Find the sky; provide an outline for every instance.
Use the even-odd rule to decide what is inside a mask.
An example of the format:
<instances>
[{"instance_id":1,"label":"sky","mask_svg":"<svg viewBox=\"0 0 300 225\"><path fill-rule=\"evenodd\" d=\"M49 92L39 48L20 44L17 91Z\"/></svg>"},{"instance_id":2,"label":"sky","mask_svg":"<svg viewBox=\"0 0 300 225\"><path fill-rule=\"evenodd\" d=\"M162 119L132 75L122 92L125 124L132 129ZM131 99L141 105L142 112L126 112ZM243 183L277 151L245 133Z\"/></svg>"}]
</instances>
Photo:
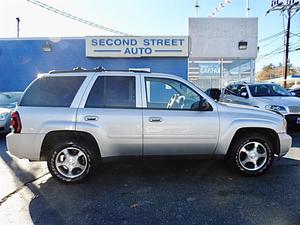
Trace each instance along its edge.
<instances>
[{"instance_id":1,"label":"sky","mask_svg":"<svg viewBox=\"0 0 300 225\"><path fill-rule=\"evenodd\" d=\"M188 35L188 18L195 16L194 4L195 0L39 0L45 3L74 15L107 27L133 35ZM16 17L20 17L20 37L65 37L99 35L111 35L111 33L77 22L39 7L25 0L0 0L0 38L16 38ZM258 41L264 38L283 31L283 17L277 12L272 12L265 17L265 12L270 8L271 0L250 0L250 17L259 17L258 32ZM283 35L264 41L259 41L259 54L256 63L256 70L258 71L265 65L272 63L274 64L283 63L283 53L276 54L272 54L268 57L264 56L279 48L279 52L283 46ZM246 0L231 0L233 1L217 14L217 17L246 17ZM291 29L292 34L291 41L292 49L300 48L300 11L293 17ZM198 0L200 7L198 17L207 17L210 13L222 0ZM290 62L295 66L300 67L300 50L290 53Z\"/></svg>"}]
</instances>

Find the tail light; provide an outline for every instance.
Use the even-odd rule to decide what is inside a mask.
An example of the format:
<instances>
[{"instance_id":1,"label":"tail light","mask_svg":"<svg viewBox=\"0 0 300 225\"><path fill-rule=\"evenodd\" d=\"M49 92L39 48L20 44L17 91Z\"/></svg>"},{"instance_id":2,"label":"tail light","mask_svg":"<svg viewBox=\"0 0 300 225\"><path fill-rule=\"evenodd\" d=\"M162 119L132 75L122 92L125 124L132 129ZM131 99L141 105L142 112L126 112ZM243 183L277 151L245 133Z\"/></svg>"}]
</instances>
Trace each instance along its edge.
<instances>
[{"instance_id":1,"label":"tail light","mask_svg":"<svg viewBox=\"0 0 300 225\"><path fill-rule=\"evenodd\" d=\"M22 126L19 114L17 111L13 111L11 115L11 126L13 129L13 133L20 133L22 128Z\"/></svg>"}]
</instances>

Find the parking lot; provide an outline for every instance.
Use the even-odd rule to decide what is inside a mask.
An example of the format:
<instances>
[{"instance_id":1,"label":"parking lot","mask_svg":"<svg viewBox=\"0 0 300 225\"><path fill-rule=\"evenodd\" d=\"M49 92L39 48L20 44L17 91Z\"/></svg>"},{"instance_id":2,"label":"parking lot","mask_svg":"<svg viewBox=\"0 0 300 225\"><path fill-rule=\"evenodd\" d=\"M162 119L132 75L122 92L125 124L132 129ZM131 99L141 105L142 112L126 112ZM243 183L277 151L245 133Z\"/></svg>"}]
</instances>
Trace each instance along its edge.
<instances>
[{"instance_id":1,"label":"parking lot","mask_svg":"<svg viewBox=\"0 0 300 225\"><path fill-rule=\"evenodd\" d=\"M259 177L242 177L229 170L224 161L217 159L175 159L165 158L141 160L116 160L106 163L98 169L95 175L85 183L74 185L64 185L59 183L50 176L46 167L45 163L30 163L26 160L19 160L9 155L6 150L5 137L1 135L0 142L0 212L1 224L274 224L300 224L300 134L293 133L293 147L289 154L283 159L274 161L274 165L268 173Z\"/></svg>"}]
</instances>

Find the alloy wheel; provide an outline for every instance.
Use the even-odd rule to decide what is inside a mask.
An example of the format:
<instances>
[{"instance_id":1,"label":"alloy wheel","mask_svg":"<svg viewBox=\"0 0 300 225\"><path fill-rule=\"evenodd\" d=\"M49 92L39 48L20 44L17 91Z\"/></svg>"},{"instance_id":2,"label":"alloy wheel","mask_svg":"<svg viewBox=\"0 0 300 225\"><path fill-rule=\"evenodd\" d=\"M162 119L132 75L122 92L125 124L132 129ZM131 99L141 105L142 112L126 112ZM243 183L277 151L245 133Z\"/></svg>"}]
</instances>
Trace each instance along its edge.
<instances>
[{"instance_id":1,"label":"alloy wheel","mask_svg":"<svg viewBox=\"0 0 300 225\"><path fill-rule=\"evenodd\" d=\"M74 147L69 147L61 150L57 155L55 159L55 166L58 172L62 175L68 178L76 178L83 174L86 170L88 166L88 162L87 157L83 151L78 148Z\"/></svg>"},{"instance_id":2,"label":"alloy wheel","mask_svg":"<svg viewBox=\"0 0 300 225\"><path fill-rule=\"evenodd\" d=\"M254 142L249 142L240 148L238 156L239 163L243 169L250 171L255 171L260 169L264 166L267 161L267 150L265 146L261 143L256 141L252 141Z\"/></svg>"}]
</instances>

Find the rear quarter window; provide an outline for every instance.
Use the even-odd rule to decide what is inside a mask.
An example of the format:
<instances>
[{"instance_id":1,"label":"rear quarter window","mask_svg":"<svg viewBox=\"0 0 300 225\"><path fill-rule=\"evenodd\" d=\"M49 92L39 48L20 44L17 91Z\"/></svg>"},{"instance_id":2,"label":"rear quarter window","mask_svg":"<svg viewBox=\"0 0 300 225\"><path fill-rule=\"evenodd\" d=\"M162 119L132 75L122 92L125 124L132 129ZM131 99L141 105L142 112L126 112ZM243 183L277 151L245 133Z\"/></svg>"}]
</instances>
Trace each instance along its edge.
<instances>
[{"instance_id":1,"label":"rear quarter window","mask_svg":"<svg viewBox=\"0 0 300 225\"><path fill-rule=\"evenodd\" d=\"M71 104L78 90L82 84L86 76L67 76L61 77L63 76L51 77L44 77L40 78L30 85L29 89L25 92L19 106L27 106L48 107L70 107Z\"/></svg>"}]
</instances>

